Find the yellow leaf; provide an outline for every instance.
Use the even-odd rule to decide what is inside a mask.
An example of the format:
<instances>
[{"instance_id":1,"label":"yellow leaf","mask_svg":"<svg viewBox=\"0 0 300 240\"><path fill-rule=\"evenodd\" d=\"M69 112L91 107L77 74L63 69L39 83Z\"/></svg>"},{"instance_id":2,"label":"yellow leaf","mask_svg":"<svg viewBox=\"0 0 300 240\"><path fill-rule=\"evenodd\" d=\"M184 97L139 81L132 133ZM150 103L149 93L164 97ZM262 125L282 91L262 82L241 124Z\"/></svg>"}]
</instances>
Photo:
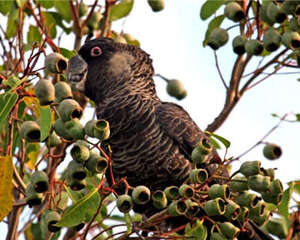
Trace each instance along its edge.
<instances>
[{"instance_id":1,"label":"yellow leaf","mask_svg":"<svg viewBox=\"0 0 300 240\"><path fill-rule=\"evenodd\" d=\"M0 222L8 215L12 208L13 201L12 190L12 179L13 175L12 158L11 156L7 156L3 157L0 157L0 207Z\"/></svg>"},{"instance_id":2,"label":"yellow leaf","mask_svg":"<svg viewBox=\"0 0 300 240\"><path fill-rule=\"evenodd\" d=\"M40 151L40 147L39 143L30 143L32 144L28 145L27 150L28 153L27 154L26 163L27 167L31 169L32 171L35 167L35 165L39 155Z\"/></svg>"}]
</instances>

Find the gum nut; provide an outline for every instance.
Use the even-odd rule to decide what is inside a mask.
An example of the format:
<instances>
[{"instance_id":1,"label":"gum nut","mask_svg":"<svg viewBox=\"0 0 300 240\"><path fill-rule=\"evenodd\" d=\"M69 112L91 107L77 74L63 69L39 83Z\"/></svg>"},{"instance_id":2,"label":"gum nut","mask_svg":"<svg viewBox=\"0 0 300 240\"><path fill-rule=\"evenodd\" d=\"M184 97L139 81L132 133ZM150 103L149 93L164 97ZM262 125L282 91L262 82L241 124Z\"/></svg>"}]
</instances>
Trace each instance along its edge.
<instances>
[{"instance_id":1,"label":"gum nut","mask_svg":"<svg viewBox=\"0 0 300 240\"><path fill-rule=\"evenodd\" d=\"M263 154L267 159L271 160L275 160L281 157L282 153L281 147L275 144L266 144L264 148L263 149Z\"/></svg>"},{"instance_id":2,"label":"gum nut","mask_svg":"<svg viewBox=\"0 0 300 240\"><path fill-rule=\"evenodd\" d=\"M241 35L237 36L233 39L233 40L232 44L234 53L239 54L237 55L241 55L245 53L246 52L245 47L245 45L248 40L245 36L239 36Z\"/></svg>"},{"instance_id":3,"label":"gum nut","mask_svg":"<svg viewBox=\"0 0 300 240\"><path fill-rule=\"evenodd\" d=\"M37 123L38 122L32 121L24 121L21 126L19 132L21 137L29 142L40 142L40 138L41 134L40 127Z\"/></svg>"},{"instance_id":4,"label":"gum nut","mask_svg":"<svg viewBox=\"0 0 300 240\"><path fill-rule=\"evenodd\" d=\"M48 175L43 171L36 171L31 175L30 180L30 181L34 188L37 193L41 193L47 191L49 186L48 180L49 182Z\"/></svg>"},{"instance_id":5,"label":"gum nut","mask_svg":"<svg viewBox=\"0 0 300 240\"><path fill-rule=\"evenodd\" d=\"M223 46L227 43L229 37L228 33L225 29L221 28L216 28L212 30L209 36L207 45L211 47L213 50L217 50L219 48Z\"/></svg>"},{"instance_id":6,"label":"gum nut","mask_svg":"<svg viewBox=\"0 0 300 240\"><path fill-rule=\"evenodd\" d=\"M65 82L60 81L62 82L57 82L55 85L55 97L57 102L59 103L65 99L72 98L73 96L72 91L70 85Z\"/></svg>"},{"instance_id":7,"label":"gum nut","mask_svg":"<svg viewBox=\"0 0 300 240\"><path fill-rule=\"evenodd\" d=\"M145 203L149 202L151 194L149 188L145 186L141 185L136 187L135 187L132 192L132 197L133 201L137 204L147 204Z\"/></svg>"},{"instance_id":8,"label":"gum nut","mask_svg":"<svg viewBox=\"0 0 300 240\"><path fill-rule=\"evenodd\" d=\"M164 8L164 0L148 0L148 3L151 8L153 12L157 12L163 10Z\"/></svg>"},{"instance_id":9,"label":"gum nut","mask_svg":"<svg viewBox=\"0 0 300 240\"><path fill-rule=\"evenodd\" d=\"M41 106L49 105L50 104L54 102L55 98L55 89L51 81L50 80L42 79L38 81L34 88L35 88L35 94L39 100Z\"/></svg>"},{"instance_id":10,"label":"gum nut","mask_svg":"<svg viewBox=\"0 0 300 240\"><path fill-rule=\"evenodd\" d=\"M245 14L243 9L239 3L235 2L230 2L228 3L227 3L225 8L224 11L224 15L229 19L235 22L238 22L245 18Z\"/></svg>"},{"instance_id":11,"label":"gum nut","mask_svg":"<svg viewBox=\"0 0 300 240\"><path fill-rule=\"evenodd\" d=\"M46 70L50 72L51 73L62 73L67 69L68 63L68 59L66 58L62 55L58 53L52 53L48 55L47 55L45 59L45 64Z\"/></svg>"},{"instance_id":12,"label":"gum nut","mask_svg":"<svg viewBox=\"0 0 300 240\"><path fill-rule=\"evenodd\" d=\"M60 103L58 107L58 111L60 115L60 117L64 122L69 121L74 118L81 118L82 114L82 109L78 102L72 99L65 99Z\"/></svg>"},{"instance_id":13,"label":"gum nut","mask_svg":"<svg viewBox=\"0 0 300 240\"><path fill-rule=\"evenodd\" d=\"M259 40L253 39L249 40L248 40L245 45L246 52L250 55L253 55L258 56L262 53L264 48L263 49L263 45Z\"/></svg>"},{"instance_id":14,"label":"gum nut","mask_svg":"<svg viewBox=\"0 0 300 240\"><path fill-rule=\"evenodd\" d=\"M266 31L265 32L263 38L263 43L264 47L267 51L272 52L276 51L280 46L281 42L281 35L275 30L271 28Z\"/></svg>"}]
</instances>

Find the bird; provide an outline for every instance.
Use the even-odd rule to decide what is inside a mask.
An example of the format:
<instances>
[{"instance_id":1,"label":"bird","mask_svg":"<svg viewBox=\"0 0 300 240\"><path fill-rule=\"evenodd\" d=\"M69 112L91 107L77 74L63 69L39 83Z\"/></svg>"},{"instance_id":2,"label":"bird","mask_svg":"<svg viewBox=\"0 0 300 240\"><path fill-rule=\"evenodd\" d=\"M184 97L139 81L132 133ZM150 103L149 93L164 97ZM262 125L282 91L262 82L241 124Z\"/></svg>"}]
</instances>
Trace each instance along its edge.
<instances>
[{"instance_id":1,"label":"bird","mask_svg":"<svg viewBox=\"0 0 300 240\"><path fill-rule=\"evenodd\" d=\"M81 91L96 104L96 114L98 119L106 119L110 125L110 137L104 142L109 145L112 152L112 167L113 175L116 182L124 177L130 186L146 185L153 191L173 185L179 186L186 181L193 166L191 156L193 150L201 140L211 145L209 138L200 129L187 112L180 106L174 103L162 101L157 95L153 78L154 70L150 56L139 47L116 42L108 38L96 38L85 42L76 55L70 59L67 74L67 78ZM201 166L213 172L222 161L215 149L209 154L206 162ZM273 238L257 238L257 240ZM110 182L110 176L106 175Z\"/></svg>"}]
</instances>

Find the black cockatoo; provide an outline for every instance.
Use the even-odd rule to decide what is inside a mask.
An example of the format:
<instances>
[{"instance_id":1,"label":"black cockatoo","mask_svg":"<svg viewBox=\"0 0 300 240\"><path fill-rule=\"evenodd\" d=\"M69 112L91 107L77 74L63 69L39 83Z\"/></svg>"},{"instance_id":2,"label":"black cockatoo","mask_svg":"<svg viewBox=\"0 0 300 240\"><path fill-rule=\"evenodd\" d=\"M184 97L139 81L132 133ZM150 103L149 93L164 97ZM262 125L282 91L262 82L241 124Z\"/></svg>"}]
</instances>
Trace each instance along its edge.
<instances>
[{"instance_id":1,"label":"black cockatoo","mask_svg":"<svg viewBox=\"0 0 300 240\"><path fill-rule=\"evenodd\" d=\"M81 48L78 55L70 59L67 76L69 80L75 84L78 89L84 92L86 96L96 103L97 117L106 120L110 123L111 131L110 139L106 140L112 150L112 167L115 180L125 177L131 186L146 185L152 190L163 189L167 186L182 184L187 178L192 167L191 158L192 151L200 141L209 141L205 134L201 131L185 110L181 107L173 103L163 102L157 96L154 83L152 78L154 73L152 61L147 53L135 46L117 43L106 37L87 41ZM214 169L215 164L222 162L214 149L210 154L205 168ZM255 238L259 239L271 239L269 238Z\"/></svg>"}]
</instances>

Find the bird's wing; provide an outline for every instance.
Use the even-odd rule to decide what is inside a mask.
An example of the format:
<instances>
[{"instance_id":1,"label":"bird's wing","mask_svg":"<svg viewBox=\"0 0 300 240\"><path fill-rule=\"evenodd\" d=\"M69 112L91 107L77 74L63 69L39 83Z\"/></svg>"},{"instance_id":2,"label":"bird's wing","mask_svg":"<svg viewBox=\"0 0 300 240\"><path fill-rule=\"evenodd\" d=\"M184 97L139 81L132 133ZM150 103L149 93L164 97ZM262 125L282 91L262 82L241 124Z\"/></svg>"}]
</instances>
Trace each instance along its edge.
<instances>
[{"instance_id":1,"label":"bird's wing","mask_svg":"<svg viewBox=\"0 0 300 240\"><path fill-rule=\"evenodd\" d=\"M177 104L165 102L163 102L157 106L156 111L156 116L160 125L169 136L171 138L177 143L181 152L185 155L187 159L191 159L192 150L196 147L198 142L204 138L207 139L207 136L203 133L185 110ZM217 162L221 161L215 150L212 155L212 159Z\"/></svg>"}]
</instances>

